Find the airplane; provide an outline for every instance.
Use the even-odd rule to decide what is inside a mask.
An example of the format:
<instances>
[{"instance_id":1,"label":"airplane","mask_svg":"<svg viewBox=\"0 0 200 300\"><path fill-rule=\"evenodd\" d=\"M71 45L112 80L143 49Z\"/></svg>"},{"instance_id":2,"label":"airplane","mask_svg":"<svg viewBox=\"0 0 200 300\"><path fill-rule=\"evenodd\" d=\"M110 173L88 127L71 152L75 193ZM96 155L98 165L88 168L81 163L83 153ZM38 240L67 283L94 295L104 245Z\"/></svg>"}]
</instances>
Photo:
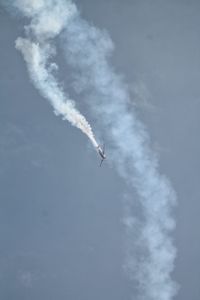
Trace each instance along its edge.
<instances>
[{"instance_id":1,"label":"airplane","mask_svg":"<svg viewBox=\"0 0 200 300\"><path fill-rule=\"evenodd\" d=\"M100 166L100 168L103 162L106 158L105 151L105 145L103 146L103 150L100 146L100 145L97 146L97 150L101 158Z\"/></svg>"}]
</instances>

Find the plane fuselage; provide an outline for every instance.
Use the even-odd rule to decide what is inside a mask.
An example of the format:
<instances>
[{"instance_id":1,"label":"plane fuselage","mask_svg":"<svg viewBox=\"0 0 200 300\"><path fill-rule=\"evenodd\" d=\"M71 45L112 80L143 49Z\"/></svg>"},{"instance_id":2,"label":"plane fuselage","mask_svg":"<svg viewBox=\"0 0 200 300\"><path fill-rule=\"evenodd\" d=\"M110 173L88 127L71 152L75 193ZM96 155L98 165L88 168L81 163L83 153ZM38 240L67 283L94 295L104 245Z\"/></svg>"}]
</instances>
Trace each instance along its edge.
<instances>
[{"instance_id":1,"label":"plane fuselage","mask_svg":"<svg viewBox=\"0 0 200 300\"><path fill-rule=\"evenodd\" d=\"M103 160L106 159L106 155L105 155L103 150L102 150L100 146L99 147L98 145L97 150L99 154Z\"/></svg>"}]
</instances>

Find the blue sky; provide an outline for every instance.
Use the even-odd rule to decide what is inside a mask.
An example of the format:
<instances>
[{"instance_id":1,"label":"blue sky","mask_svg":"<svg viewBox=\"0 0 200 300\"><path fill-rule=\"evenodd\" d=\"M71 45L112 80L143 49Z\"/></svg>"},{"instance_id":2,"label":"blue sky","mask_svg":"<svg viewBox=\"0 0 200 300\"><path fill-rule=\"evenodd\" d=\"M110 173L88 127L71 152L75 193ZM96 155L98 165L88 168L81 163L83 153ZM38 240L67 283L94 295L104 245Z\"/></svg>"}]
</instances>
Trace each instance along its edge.
<instances>
[{"instance_id":1,"label":"blue sky","mask_svg":"<svg viewBox=\"0 0 200 300\"><path fill-rule=\"evenodd\" d=\"M130 299L138 293L136 281L132 280L124 271L123 266L126 259L127 235L123 222L126 206L126 197L132 201L132 215L137 218L139 214L138 204L139 200L136 191L119 176L111 157L100 170L98 156L85 136L69 124L53 114L52 108L46 100L42 98L30 81L23 58L14 46L16 38L24 35L23 28L26 20L11 17L2 6L0 13L1 62L0 87L1 106L0 111L0 159L1 163L0 178L0 204L1 208L0 251L0 294L2 299L84 299ZM116 72L122 74L131 96L129 103L130 110L135 109L138 117L145 125L151 138L150 146L159 158L159 170L169 178L177 194L178 205L172 212L178 226L171 235L178 251L172 278L180 284L180 290L175 299L199 299L199 258L200 248L198 228L199 194L199 147L198 138L200 99L199 76L200 47L199 38L199 1L125 1L121 2L117 0L101 1L82 0L76 2L83 18L100 29L106 29L114 42L115 48L110 61ZM65 88L76 100L77 106L90 122L99 140L106 140L109 155L112 156L112 147L101 124L101 117L93 113L87 99L87 92L83 97L73 90L74 74L72 66L64 65L64 54L58 41L59 54L57 60L61 70L60 79ZM136 238L133 233L133 243Z\"/></svg>"}]
</instances>

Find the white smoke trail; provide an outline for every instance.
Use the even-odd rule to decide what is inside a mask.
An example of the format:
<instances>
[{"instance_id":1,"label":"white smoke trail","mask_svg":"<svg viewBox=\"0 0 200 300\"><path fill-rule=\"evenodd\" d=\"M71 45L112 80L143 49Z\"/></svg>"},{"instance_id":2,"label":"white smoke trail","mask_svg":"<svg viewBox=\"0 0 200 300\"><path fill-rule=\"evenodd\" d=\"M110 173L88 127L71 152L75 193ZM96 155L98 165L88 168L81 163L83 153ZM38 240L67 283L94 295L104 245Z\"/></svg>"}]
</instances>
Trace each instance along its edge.
<instances>
[{"instance_id":1,"label":"white smoke trail","mask_svg":"<svg viewBox=\"0 0 200 300\"><path fill-rule=\"evenodd\" d=\"M26 61L30 77L36 87L44 97L48 99L52 105L56 114L60 114L73 125L80 129L84 133L87 135L95 147L98 146L91 128L86 120L75 107L74 102L67 97L62 88L58 83L56 78L53 73L58 67L55 62L51 61L53 56L56 54L56 50L52 44L53 40L67 25L70 19L76 15L76 7L69 1L65 1L61 0L57 1L53 0L16 0L13 5L25 16L31 19L30 25L25 26L26 38L18 38L16 41L16 48L21 51L25 60Z\"/></svg>"},{"instance_id":2,"label":"white smoke trail","mask_svg":"<svg viewBox=\"0 0 200 300\"><path fill-rule=\"evenodd\" d=\"M109 65L108 60L113 48L113 44L107 34L89 25L86 21L82 20L75 6L68 0L15 0L14 4L26 17L31 18L31 24L26 27L26 39L18 38L15 46L22 52L27 63L30 75L35 85L40 91L44 97L48 98L57 113L62 115L74 125L78 127L89 136L95 146L97 145L90 127L84 118L74 107L73 102L66 98L53 73L53 69L57 68L56 63L49 63L56 51L52 45L52 39L57 36L65 29L62 35L62 42L67 61L76 71L76 81L80 93L86 91L91 110L101 120L101 127L109 142L111 157L119 172L136 190L140 200L142 211L142 215L140 221L136 219L131 210L132 203L127 203L125 221L128 239L127 250L126 269L130 277L138 282L140 295L140 299L149 300L171 300L176 292L176 285L170 277L173 270L176 251L169 233L174 229L175 223L171 215L171 210L176 201L175 194L167 178L159 174L157 159L150 149L148 135L145 128L137 118L136 112L130 110L128 106L130 98L125 84Z\"/></svg>"},{"instance_id":3,"label":"white smoke trail","mask_svg":"<svg viewBox=\"0 0 200 300\"><path fill-rule=\"evenodd\" d=\"M76 17L71 20L62 36L62 42L67 62L74 70L76 87L78 87L78 92L86 95L92 111L100 120L102 129L107 137L112 148L110 151L113 162L121 175L134 186L140 199L142 211L142 216L140 221L135 218L131 210L131 203L129 203L127 208L124 222L126 226L128 240L127 245L127 254L125 266L127 272L130 278L137 281L139 288L139 298L146 300L171 300L177 292L177 286L170 276L173 270L176 251L169 233L175 228L175 223L171 215L171 210L176 201L176 197L174 191L166 177L159 174L158 167L158 162L155 156L151 151L149 145L149 138L145 128L137 118L135 111L131 111L128 105L130 98L126 86L121 79L109 65L108 60L113 48L113 44L107 34L95 28L82 19L78 13Z\"/></svg>"}]
</instances>

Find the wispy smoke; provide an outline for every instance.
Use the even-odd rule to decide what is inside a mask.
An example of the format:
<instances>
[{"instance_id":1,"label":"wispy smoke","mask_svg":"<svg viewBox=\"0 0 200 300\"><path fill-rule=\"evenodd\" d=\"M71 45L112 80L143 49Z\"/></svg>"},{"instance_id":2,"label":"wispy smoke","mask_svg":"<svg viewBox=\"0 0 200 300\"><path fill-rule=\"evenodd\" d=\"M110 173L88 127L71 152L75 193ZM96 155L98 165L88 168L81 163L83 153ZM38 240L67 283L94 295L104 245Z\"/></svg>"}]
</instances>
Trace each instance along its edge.
<instances>
[{"instance_id":1,"label":"wispy smoke","mask_svg":"<svg viewBox=\"0 0 200 300\"><path fill-rule=\"evenodd\" d=\"M170 234L175 227L175 223L171 215L171 210L176 201L176 197L174 191L166 177L159 174L157 157L150 151L148 135L144 126L138 119L135 112L129 108L130 98L126 85L109 64L109 58L113 49L113 45L107 33L99 30L82 19L78 13L76 17L70 22L62 36L62 43L67 63L74 69L75 89L89 100L89 106L100 122L103 135L107 137L110 147L110 157L118 170L120 175L135 188L139 197L142 210L141 220L136 219L132 211L132 201L127 201L124 221L127 233L127 251L125 268L130 278L138 283L139 299L152 300L171 300L176 293L177 288L170 275L173 270L176 253Z\"/></svg>"},{"instance_id":2,"label":"wispy smoke","mask_svg":"<svg viewBox=\"0 0 200 300\"><path fill-rule=\"evenodd\" d=\"M15 7L25 16L31 19L31 24L25 27L26 38L18 38L16 41L16 48L21 51L25 60L26 61L30 77L36 87L44 97L48 99L52 105L56 114L60 115L87 135L95 147L98 146L96 142L91 128L89 124L86 120L75 107L74 103L64 92L62 88L59 84L54 74L59 69L56 63L51 60L56 53L56 49L53 44L53 39L60 34L60 33L73 17L77 14L76 8L70 1L40 0L16 0L13 5Z\"/></svg>"},{"instance_id":3,"label":"wispy smoke","mask_svg":"<svg viewBox=\"0 0 200 300\"><path fill-rule=\"evenodd\" d=\"M171 213L172 208L176 201L176 197L171 185L165 176L159 174L157 157L150 151L148 135L144 126L138 119L135 111L129 107L130 97L125 83L109 64L108 60L113 49L113 45L107 33L99 30L89 24L81 18L76 6L69 1L59 0L15 0L14 4L25 16L31 18L31 24L25 28L26 38L18 38L15 45L22 53L27 63L30 75L35 85L44 97L48 98L57 113L61 115L88 135L95 145L95 141L90 127L83 116L76 110L72 101L68 99L59 85L53 72L57 65L51 61L56 49L52 46L52 40L62 32L61 41L67 63L74 69L74 87L82 96L86 95L92 112L99 121L101 130L108 141L110 156L120 175L130 184L134 187L140 200L141 213L140 220L132 213L132 204L135 200L127 201L125 208L125 215L124 222L127 234L127 249L125 267L130 279L138 283L139 297L145 300L171 300L176 292L176 283L170 278L173 270L176 251L170 235L175 226Z\"/></svg>"}]
</instances>

